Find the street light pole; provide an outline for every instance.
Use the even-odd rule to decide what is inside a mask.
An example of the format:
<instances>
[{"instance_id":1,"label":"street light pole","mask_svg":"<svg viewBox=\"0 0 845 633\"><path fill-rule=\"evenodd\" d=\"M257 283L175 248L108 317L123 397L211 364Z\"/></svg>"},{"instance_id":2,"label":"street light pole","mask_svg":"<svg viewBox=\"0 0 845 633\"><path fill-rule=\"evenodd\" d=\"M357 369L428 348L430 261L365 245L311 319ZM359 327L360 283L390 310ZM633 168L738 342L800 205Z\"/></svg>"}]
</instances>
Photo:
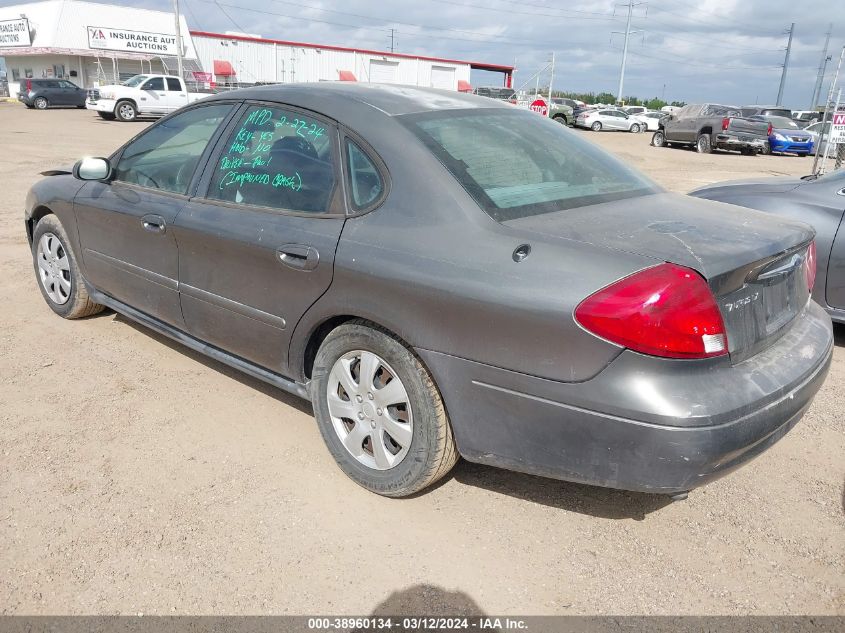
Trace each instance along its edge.
<instances>
[{"instance_id":1,"label":"street light pole","mask_svg":"<svg viewBox=\"0 0 845 633\"><path fill-rule=\"evenodd\" d=\"M786 50L785 59L777 97L776 105L780 106L782 103L782 98L785 85L785 81L788 69L790 55L795 23L792 23L789 29L789 33L788 44Z\"/></svg>"},{"instance_id":2,"label":"street light pole","mask_svg":"<svg viewBox=\"0 0 845 633\"><path fill-rule=\"evenodd\" d=\"M634 4L633 0L628 0L627 7L627 18L624 42L623 47L623 53L620 74L619 84L617 96L617 102L621 103L623 98L622 94L624 82L629 36L630 38L631 28L632 12Z\"/></svg>"}]
</instances>

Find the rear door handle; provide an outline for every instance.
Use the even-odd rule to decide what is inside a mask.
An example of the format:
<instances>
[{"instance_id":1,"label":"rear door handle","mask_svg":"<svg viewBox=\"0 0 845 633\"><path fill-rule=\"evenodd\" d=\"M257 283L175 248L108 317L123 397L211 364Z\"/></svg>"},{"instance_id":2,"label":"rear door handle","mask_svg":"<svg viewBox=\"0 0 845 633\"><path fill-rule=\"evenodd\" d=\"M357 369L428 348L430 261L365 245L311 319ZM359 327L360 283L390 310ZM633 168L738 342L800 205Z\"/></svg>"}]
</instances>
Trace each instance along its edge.
<instances>
[{"instance_id":1,"label":"rear door handle","mask_svg":"<svg viewBox=\"0 0 845 633\"><path fill-rule=\"evenodd\" d=\"M141 221L143 228L147 231L159 234L164 234L166 230L166 222L162 216L149 214L151 215L144 215Z\"/></svg>"},{"instance_id":2,"label":"rear door handle","mask_svg":"<svg viewBox=\"0 0 845 633\"><path fill-rule=\"evenodd\" d=\"M281 263L289 267L299 270L309 271L315 269L319 262L319 252L313 247L308 245L298 244L287 244L278 248L276 252L277 257Z\"/></svg>"}]
</instances>

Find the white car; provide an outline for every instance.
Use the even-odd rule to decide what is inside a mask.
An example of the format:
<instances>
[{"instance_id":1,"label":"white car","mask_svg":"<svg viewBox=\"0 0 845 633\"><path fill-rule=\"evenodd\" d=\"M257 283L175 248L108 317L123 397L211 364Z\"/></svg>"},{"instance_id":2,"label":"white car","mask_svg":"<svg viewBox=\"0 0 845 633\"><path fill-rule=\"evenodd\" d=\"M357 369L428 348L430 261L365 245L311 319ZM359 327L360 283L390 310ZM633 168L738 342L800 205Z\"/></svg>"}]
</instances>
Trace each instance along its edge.
<instances>
[{"instance_id":1,"label":"white car","mask_svg":"<svg viewBox=\"0 0 845 633\"><path fill-rule=\"evenodd\" d=\"M646 122L638 116L631 116L621 110L606 108L582 112L576 119L575 126L590 129L594 131L611 130L622 130L634 133L638 133L646 129Z\"/></svg>"},{"instance_id":2,"label":"white car","mask_svg":"<svg viewBox=\"0 0 845 633\"><path fill-rule=\"evenodd\" d=\"M828 157L835 158L837 151L837 144L828 142L827 139L830 133L831 124L829 120L825 125L825 140L821 148L819 146L819 139L822 128L822 122L815 123L805 128L804 131L810 134L813 138L813 150L810 154L820 153L823 157L826 148Z\"/></svg>"},{"instance_id":3,"label":"white car","mask_svg":"<svg viewBox=\"0 0 845 633\"><path fill-rule=\"evenodd\" d=\"M661 112L650 111L638 116L644 120L646 124L646 129L650 131L655 131L659 129L659 121L663 118L667 116L667 113Z\"/></svg>"},{"instance_id":4,"label":"white car","mask_svg":"<svg viewBox=\"0 0 845 633\"><path fill-rule=\"evenodd\" d=\"M89 92L86 108L97 112L101 118L108 120L132 121L141 116L164 116L207 95L196 93L189 93L183 80L178 76L155 75L136 75L121 84L104 86Z\"/></svg>"}]
</instances>

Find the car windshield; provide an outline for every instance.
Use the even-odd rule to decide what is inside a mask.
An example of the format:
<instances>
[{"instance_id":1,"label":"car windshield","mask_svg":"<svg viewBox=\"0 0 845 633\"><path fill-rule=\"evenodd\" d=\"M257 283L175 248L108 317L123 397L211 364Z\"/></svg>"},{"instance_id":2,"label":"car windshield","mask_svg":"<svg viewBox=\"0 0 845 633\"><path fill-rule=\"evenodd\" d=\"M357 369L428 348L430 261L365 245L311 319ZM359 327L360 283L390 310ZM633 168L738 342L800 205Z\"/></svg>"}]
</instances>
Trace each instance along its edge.
<instances>
[{"instance_id":1,"label":"car windshield","mask_svg":"<svg viewBox=\"0 0 845 633\"><path fill-rule=\"evenodd\" d=\"M602 150L560 125L527 110L476 109L443 111L398 117L437 157L483 209L495 220L501 221L651 194L662 190L657 185Z\"/></svg>"},{"instance_id":2,"label":"car windshield","mask_svg":"<svg viewBox=\"0 0 845 633\"><path fill-rule=\"evenodd\" d=\"M776 116L770 116L765 118L771 123L773 127L778 128L796 129L800 129L796 123L790 119L784 117Z\"/></svg>"},{"instance_id":3,"label":"car windshield","mask_svg":"<svg viewBox=\"0 0 845 633\"><path fill-rule=\"evenodd\" d=\"M122 85L129 87L136 87L145 81L149 77L145 75L135 75L126 80Z\"/></svg>"}]
</instances>

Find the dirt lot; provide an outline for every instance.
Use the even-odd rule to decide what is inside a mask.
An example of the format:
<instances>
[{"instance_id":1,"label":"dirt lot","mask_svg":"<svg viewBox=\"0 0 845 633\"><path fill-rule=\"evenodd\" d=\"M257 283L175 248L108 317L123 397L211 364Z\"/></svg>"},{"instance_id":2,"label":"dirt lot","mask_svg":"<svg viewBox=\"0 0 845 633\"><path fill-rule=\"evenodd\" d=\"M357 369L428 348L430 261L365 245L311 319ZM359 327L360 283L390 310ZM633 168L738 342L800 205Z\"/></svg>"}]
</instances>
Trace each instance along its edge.
<instances>
[{"instance_id":1,"label":"dirt lot","mask_svg":"<svg viewBox=\"0 0 845 633\"><path fill-rule=\"evenodd\" d=\"M438 488L410 500L388 500L363 491L340 473L325 450L308 405L146 331L111 312L73 323L54 316L37 291L22 223L25 193L42 169L109 152L146 124L105 123L84 110L27 111L15 104L0 104L0 271L4 310L0 332L0 614L155 613L333 613L481 611L496 614L845 614L845 496L845 331L839 329L832 372L808 415L784 440L744 469L694 493L684 502L552 481L463 463ZM646 134L580 132L678 192L720 179L807 173L812 159L697 154L692 151L650 148Z\"/></svg>"}]
</instances>

